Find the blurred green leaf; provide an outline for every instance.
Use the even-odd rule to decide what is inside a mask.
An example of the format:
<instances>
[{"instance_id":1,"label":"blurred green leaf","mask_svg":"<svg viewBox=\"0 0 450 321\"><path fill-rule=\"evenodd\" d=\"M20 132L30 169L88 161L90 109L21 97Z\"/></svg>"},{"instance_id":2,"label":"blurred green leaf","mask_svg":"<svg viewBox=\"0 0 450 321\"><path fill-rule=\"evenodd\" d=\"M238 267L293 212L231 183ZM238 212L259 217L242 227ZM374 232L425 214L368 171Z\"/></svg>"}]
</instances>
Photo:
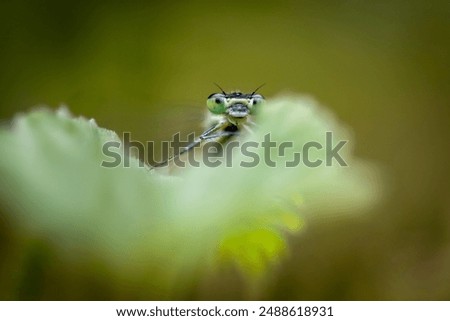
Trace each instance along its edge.
<instances>
[{"instance_id":1,"label":"blurred green leaf","mask_svg":"<svg viewBox=\"0 0 450 321\"><path fill-rule=\"evenodd\" d=\"M335 140L351 140L349 133L332 115L308 97L276 97L262 109L255 132L240 139L262 142L268 132L276 143L291 141L295 149L286 151L285 158L274 152L270 155L278 165L272 168L261 161L255 168L244 168L235 164L248 159L238 152L233 155L234 166L188 168L179 172L179 177L170 177L141 166L139 160L132 157L130 167L105 168L101 166L102 160L108 160L102 153L103 144L110 141L121 142L114 132L98 127L93 120L72 117L64 108L55 113L44 109L17 116L11 129L0 129L0 148L2 156L0 160L0 195L9 206L11 218L28 233L49 239L69 257L75 257L88 252L106 262L117 274L126 279L145 280L150 272L152 277L150 286L158 288L162 295L170 296L181 276L189 279L194 273L211 268L218 262L235 264L247 277L261 276L287 252L286 233L298 232L309 217L331 213L357 213L377 200L380 191L376 170L352 156L350 148L343 148L343 155L349 167L323 166L312 168L301 165L290 169L280 165L307 142L314 141L325 144L325 133L331 131ZM310 155L325 160L325 149ZM253 150L264 160L264 149L260 146Z\"/></svg>"}]
</instances>

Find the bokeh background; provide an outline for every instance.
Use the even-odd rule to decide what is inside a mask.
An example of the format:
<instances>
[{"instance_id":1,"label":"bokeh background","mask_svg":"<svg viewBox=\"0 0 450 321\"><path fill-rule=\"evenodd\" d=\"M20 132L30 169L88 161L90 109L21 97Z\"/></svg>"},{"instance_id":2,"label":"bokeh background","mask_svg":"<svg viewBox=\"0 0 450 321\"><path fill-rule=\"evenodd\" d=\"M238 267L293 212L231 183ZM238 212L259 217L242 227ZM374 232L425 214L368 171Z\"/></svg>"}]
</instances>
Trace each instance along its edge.
<instances>
[{"instance_id":1,"label":"bokeh background","mask_svg":"<svg viewBox=\"0 0 450 321\"><path fill-rule=\"evenodd\" d=\"M74 114L95 118L99 125L119 132L131 132L134 139L143 141L168 139L175 131L198 129L207 96L216 90L213 81L227 89L252 90L262 83L268 83L261 92L269 98L284 91L310 94L327 106L352 129L356 138L356 154L379 164L388 175L386 198L383 203L363 215L311 221L303 232L290 240L290 255L267 281L260 299L337 300L407 300L450 299L450 186L449 182L450 14L449 1L220 1L80 1L75 2L18 0L0 2L0 119L6 120L41 103L55 108L66 103ZM108 267L92 261L82 270L59 258L47 242L40 240L25 245L17 238L3 207L0 218L0 299L21 299L77 298L86 299L158 299L157 293L147 293L144 288L130 289L108 277ZM246 299L239 272L227 271L213 277L199 279L181 299Z\"/></svg>"}]
</instances>

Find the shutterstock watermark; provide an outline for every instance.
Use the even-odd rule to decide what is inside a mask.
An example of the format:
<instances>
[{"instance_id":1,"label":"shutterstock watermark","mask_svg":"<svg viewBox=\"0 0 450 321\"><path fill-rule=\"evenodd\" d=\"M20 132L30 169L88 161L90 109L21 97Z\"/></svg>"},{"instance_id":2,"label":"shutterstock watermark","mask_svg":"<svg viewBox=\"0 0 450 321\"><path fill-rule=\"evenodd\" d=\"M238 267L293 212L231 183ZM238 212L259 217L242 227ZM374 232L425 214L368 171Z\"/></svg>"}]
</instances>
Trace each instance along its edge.
<instances>
[{"instance_id":1,"label":"shutterstock watermark","mask_svg":"<svg viewBox=\"0 0 450 321\"><path fill-rule=\"evenodd\" d=\"M240 166L246 168L255 167L262 163L269 167L277 167L282 166L290 168L300 166L313 168L321 166L339 166L344 167L349 166L340 153L348 141L344 140L334 141L332 132L325 132L325 143L314 141L305 142L300 148L291 141L278 142L272 141L270 132L265 135L263 141L231 141L223 145L216 141L206 141L193 148L192 143L195 139L194 133L189 135L186 140L181 140L179 133L175 134L172 140L159 143L160 153L155 153L155 142L151 141L144 143L130 139L132 134L125 132L122 138L122 143L115 141L105 142L102 147L102 153L108 158L102 162L101 166L109 168L120 167L130 167L130 157L137 158L152 166L159 164L162 167L167 166L188 167L198 167L202 165L209 167L218 167L223 165L227 167ZM241 154L245 159L240 158L236 165L235 153ZM155 154L162 155L161 159L154 159ZM171 157L183 153L183 157ZM144 162L139 165L144 167ZM200 149L200 157L197 155ZM170 162L164 162L170 158ZM192 149L187 152L187 148Z\"/></svg>"}]
</instances>

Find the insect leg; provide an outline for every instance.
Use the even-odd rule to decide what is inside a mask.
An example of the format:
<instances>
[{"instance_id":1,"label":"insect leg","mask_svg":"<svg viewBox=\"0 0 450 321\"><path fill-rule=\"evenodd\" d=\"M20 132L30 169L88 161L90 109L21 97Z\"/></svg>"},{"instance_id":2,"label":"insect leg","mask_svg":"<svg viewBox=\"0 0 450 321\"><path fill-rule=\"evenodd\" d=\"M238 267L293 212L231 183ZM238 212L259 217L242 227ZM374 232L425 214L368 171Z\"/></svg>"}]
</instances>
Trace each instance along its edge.
<instances>
[{"instance_id":1,"label":"insect leg","mask_svg":"<svg viewBox=\"0 0 450 321\"><path fill-rule=\"evenodd\" d=\"M216 138L224 137L228 137L233 136L238 134L235 132L225 132L227 131L215 134L212 134L204 137L204 140L208 140Z\"/></svg>"},{"instance_id":2,"label":"insect leg","mask_svg":"<svg viewBox=\"0 0 450 321\"><path fill-rule=\"evenodd\" d=\"M206 130L197 138L191 143L185 147L181 149L181 151L177 154L160 163L153 165L150 169L166 166L168 163L194 148L200 145L203 140L212 138L211 135L212 134L222 127L224 122L219 122ZM225 135L219 135L221 136L216 136L218 137L227 136Z\"/></svg>"}]
</instances>

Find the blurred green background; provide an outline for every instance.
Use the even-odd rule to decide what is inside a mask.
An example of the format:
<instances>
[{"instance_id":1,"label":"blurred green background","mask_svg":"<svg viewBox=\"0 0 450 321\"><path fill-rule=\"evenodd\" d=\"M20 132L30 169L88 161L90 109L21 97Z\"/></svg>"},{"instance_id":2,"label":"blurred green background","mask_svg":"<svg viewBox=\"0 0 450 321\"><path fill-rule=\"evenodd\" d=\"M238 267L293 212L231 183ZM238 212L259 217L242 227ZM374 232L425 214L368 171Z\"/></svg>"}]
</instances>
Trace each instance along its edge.
<instances>
[{"instance_id":1,"label":"blurred green background","mask_svg":"<svg viewBox=\"0 0 450 321\"><path fill-rule=\"evenodd\" d=\"M0 119L9 119L16 113L43 104L56 108L61 103L68 105L74 114L95 118L100 126L120 132L129 131L134 139L143 141L168 139L176 131L197 129L207 95L217 90L212 83L217 81L225 90L240 89L248 92L262 83L268 83L260 92L268 97L285 92L308 93L332 109L342 121L353 128L357 155L375 161L383 167L389 177L386 201L365 216L317 220L309 223L306 231L290 240L291 254L278 268L277 274L267 280L261 299L337 300L344 299L450 299L450 250L449 125L450 71L449 60L450 38L450 6L448 1L379 1L375 2L351 1L225 1L214 3L206 1L79 1L75 2L18 0L0 2ZM3 212L0 217L0 257L23 263L13 265L2 258L0 265L0 299L82 298L87 299L158 299L158 293L149 293L143 288L128 288L108 277L108 267L93 261L83 270L58 258L48 243L40 241L24 247ZM246 299L239 274L229 271L198 280L184 299ZM66 290L55 298L55 289Z\"/></svg>"}]
</instances>

